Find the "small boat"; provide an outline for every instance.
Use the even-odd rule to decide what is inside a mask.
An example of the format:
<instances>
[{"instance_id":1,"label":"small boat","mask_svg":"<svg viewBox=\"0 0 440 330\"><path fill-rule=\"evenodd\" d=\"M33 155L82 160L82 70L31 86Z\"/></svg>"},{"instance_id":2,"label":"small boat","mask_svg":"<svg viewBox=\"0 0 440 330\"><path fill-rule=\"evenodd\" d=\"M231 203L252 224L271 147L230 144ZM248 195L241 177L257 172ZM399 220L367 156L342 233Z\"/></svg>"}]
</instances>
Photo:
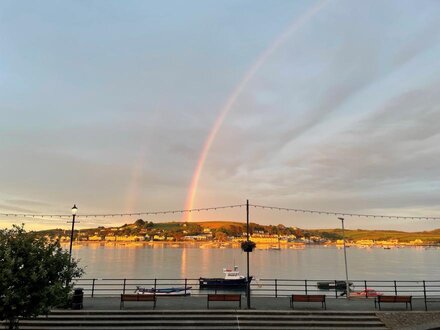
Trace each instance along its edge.
<instances>
[{"instance_id":1,"label":"small boat","mask_svg":"<svg viewBox=\"0 0 440 330\"><path fill-rule=\"evenodd\" d=\"M318 289L323 290L346 290L346 281L343 281L339 280L337 281L327 281L317 282L317 285ZM349 286L353 286L353 282L349 282Z\"/></svg>"},{"instance_id":2,"label":"small boat","mask_svg":"<svg viewBox=\"0 0 440 330\"><path fill-rule=\"evenodd\" d=\"M200 289L207 289L211 288L222 289L242 289L246 288L247 284L247 280L245 276L240 275L238 270L238 266L234 266L234 270L228 269L223 269L225 276L224 278L209 278L199 277L199 283ZM250 276L249 281L250 283L252 280L252 276Z\"/></svg>"},{"instance_id":3,"label":"small boat","mask_svg":"<svg viewBox=\"0 0 440 330\"><path fill-rule=\"evenodd\" d=\"M191 288L193 287L181 287L159 288L145 288L138 286L134 293L142 294L157 295L165 295L182 296L186 296L191 294Z\"/></svg>"},{"instance_id":4,"label":"small boat","mask_svg":"<svg viewBox=\"0 0 440 330\"><path fill-rule=\"evenodd\" d=\"M369 288L359 291L356 291L350 292L350 298L362 298L375 297L383 295L382 293L376 291L376 290Z\"/></svg>"}]
</instances>

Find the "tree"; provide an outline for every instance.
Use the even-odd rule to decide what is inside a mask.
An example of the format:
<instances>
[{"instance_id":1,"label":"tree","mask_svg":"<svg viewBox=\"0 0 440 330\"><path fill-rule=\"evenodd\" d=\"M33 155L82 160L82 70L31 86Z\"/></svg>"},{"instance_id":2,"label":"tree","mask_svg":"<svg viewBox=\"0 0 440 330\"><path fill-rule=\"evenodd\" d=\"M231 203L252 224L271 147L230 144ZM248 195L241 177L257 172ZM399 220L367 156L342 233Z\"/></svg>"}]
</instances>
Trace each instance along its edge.
<instances>
[{"instance_id":1,"label":"tree","mask_svg":"<svg viewBox=\"0 0 440 330\"><path fill-rule=\"evenodd\" d=\"M71 260L68 252L61 248L59 241L51 242L43 237L39 237L34 233L27 233L22 226L15 226L11 229L0 229L0 320L8 320L9 329L18 329L18 317L34 317L38 315L47 314L52 307L66 305L68 301L68 296L73 287L72 279L80 277L83 273L83 269L79 268L76 260Z\"/></svg>"},{"instance_id":2,"label":"tree","mask_svg":"<svg viewBox=\"0 0 440 330\"><path fill-rule=\"evenodd\" d=\"M227 240L228 236L223 232L221 231L217 231L215 234L215 240L222 242Z\"/></svg>"},{"instance_id":3,"label":"tree","mask_svg":"<svg viewBox=\"0 0 440 330\"><path fill-rule=\"evenodd\" d=\"M137 219L139 220L136 220L134 224L138 227L144 227L146 223L145 222L145 221L141 219Z\"/></svg>"},{"instance_id":4,"label":"tree","mask_svg":"<svg viewBox=\"0 0 440 330\"><path fill-rule=\"evenodd\" d=\"M298 238L300 238L304 236L302 230L298 228L295 230L295 236Z\"/></svg>"}]
</instances>

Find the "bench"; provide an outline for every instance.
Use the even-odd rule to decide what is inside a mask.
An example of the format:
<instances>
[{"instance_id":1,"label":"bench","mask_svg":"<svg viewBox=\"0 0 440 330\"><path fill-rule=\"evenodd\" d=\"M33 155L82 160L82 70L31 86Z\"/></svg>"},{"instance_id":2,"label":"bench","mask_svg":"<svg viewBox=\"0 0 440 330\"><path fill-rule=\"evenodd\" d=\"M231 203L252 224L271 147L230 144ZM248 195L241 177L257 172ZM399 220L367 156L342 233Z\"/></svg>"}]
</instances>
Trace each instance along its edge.
<instances>
[{"instance_id":1,"label":"bench","mask_svg":"<svg viewBox=\"0 0 440 330\"><path fill-rule=\"evenodd\" d=\"M241 294L208 294L207 299L207 307L209 310L209 302L212 301L236 301L239 303L239 307L241 310Z\"/></svg>"},{"instance_id":2,"label":"bench","mask_svg":"<svg viewBox=\"0 0 440 330\"><path fill-rule=\"evenodd\" d=\"M124 306L124 302L129 301L134 301L138 302L151 301L155 304L153 304L153 310L156 306L156 295L152 294L121 294L121 299L120 308L121 310Z\"/></svg>"},{"instance_id":3,"label":"bench","mask_svg":"<svg viewBox=\"0 0 440 330\"><path fill-rule=\"evenodd\" d=\"M383 296L377 296L374 302L375 302L375 309L377 303L380 311L381 309L381 303L405 303L406 305L406 310L408 307L408 303L410 306L412 311L412 296L387 296L381 295Z\"/></svg>"},{"instance_id":4,"label":"bench","mask_svg":"<svg viewBox=\"0 0 440 330\"><path fill-rule=\"evenodd\" d=\"M293 310L294 308L294 302L319 302L322 304L322 308L325 308L326 310L326 306L325 295L307 295L297 294L293 294L291 297L290 302L290 306Z\"/></svg>"}]
</instances>

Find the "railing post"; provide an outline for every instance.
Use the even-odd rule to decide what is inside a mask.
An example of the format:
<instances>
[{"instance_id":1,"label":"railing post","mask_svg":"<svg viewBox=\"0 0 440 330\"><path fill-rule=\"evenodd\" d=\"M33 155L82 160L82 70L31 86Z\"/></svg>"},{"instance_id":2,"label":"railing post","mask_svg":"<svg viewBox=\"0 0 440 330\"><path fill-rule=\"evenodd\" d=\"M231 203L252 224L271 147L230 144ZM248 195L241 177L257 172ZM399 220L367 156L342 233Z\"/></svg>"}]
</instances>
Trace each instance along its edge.
<instances>
[{"instance_id":1,"label":"railing post","mask_svg":"<svg viewBox=\"0 0 440 330\"><path fill-rule=\"evenodd\" d=\"M156 293L157 287L157 280L155 277L154 282L154 290Z\"/></svg>"},{"instance_id":2,"label":"railing post","mask_svg":"<svg viewBox=\"0 0 440 330\"><path fill-rule=\"evenodd\" d=\"M336 280L334 281L335 287L335 297L337 300L338 296L337 285L337 281Z\"/></svg>"},{"instance_id":3,"label":"railing post","mask_svg":"<svg viewBox=\"0 0 440 330\"><path fill-rule=\"evenodd\" d=\"M367 291L367 282L365 279L364 283L364 287L366 294L366 298L368 298Z\"/></svg>"},{"instance_id":4,"label":"railing post","mask_svg":"<svg viewBox=\"0 0 440 330\"><path fill-rule=\"evenodd\" d=\"M92 291L91 296L93 299L94 295L95 282L95 278L93 278L92 283Z\"/></svg>"},{"instance_id":5,"label":"railing post","mask_svg":"<svg viewBox=\"0 0 440 330\"><path fill-rule=\"evenodd\" d=\"M275 296L277 299L278 295L278 290L277 279L275 279Z\"/></svg>"},{"instance_id":6,"label":"railing post","mask_svg":"<svg viewBox=\"0 0 440 330\"><path fill-rule=\"evenodd\" d=\"M397 282L395 279L394 284L395 294L397 297Z\"/></svg>"},{"instance_id":7,"label":"railing post","mask_svg":"<svg viewBox=\"0 0 440 330\"><path fill-rule=\"evenodd\" d=\"M185 288L184 293L185 291L185 297L187 293L187 278L185 278L185 280L184 284Z\"/></svg>"},{"instance_id":8,"label":"railing post","mask_svg":"<svg viewBox=\"0 0 440 330\"><path fill-rule=\"evenodd\" d=\"M307 280L305 280L305 293L307 296L308 292L308 287Z\"/></svg>"},{"instance_id":9,"label":"railing post","mask_svg":"<svg viewBox=\"0 0 440 330\"><path fill-rule=\"evenodd\" d=\"M424 297L425 311L429 310L427 308L427 301L426 288L426 284L424 279L423 282L423 287Z\"/></svg>"},{"instance_id":10,"label":"railing post","mask_svg":"<svg viewBox=\"0 0 440 330\"><path fill-rule=\"evenodd\" d=\"M126 286L126 280L124 277L123 284L123 294L125 294Z\"/></svg>"}]
</instances>

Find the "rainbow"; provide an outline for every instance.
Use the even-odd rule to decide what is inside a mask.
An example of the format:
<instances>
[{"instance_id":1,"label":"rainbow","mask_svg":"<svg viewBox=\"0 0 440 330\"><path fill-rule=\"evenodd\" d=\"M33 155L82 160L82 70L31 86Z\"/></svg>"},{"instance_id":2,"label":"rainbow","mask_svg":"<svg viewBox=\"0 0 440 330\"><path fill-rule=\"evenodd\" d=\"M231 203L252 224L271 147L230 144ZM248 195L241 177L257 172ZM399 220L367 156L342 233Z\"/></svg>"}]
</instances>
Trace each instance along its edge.
<instances>
[{"instance_id":1,"label":"rainbow","mask_svg":"<svg viewBox=\"0 0 440 330\"><path fill-rule=\"evenodd\" d=\"M248 84L271 55L276 51L288 40L290 36L296 32L324 7L329 1L327 0L318 1L318 2L310 8L299 18L293 21L284 32L279 35L271 44L270 46L263 51L247 72L228 98L226 102L221 109L220 113L214 123L208 136L205 141L198 160L189 188L185 205L185 209L192 209L193 207L201 174L207 157L213 143L227 115L231 110L236 101ZM184 221L191 221L191 212L186 212Z\"/></svg>"}]
</instances>

